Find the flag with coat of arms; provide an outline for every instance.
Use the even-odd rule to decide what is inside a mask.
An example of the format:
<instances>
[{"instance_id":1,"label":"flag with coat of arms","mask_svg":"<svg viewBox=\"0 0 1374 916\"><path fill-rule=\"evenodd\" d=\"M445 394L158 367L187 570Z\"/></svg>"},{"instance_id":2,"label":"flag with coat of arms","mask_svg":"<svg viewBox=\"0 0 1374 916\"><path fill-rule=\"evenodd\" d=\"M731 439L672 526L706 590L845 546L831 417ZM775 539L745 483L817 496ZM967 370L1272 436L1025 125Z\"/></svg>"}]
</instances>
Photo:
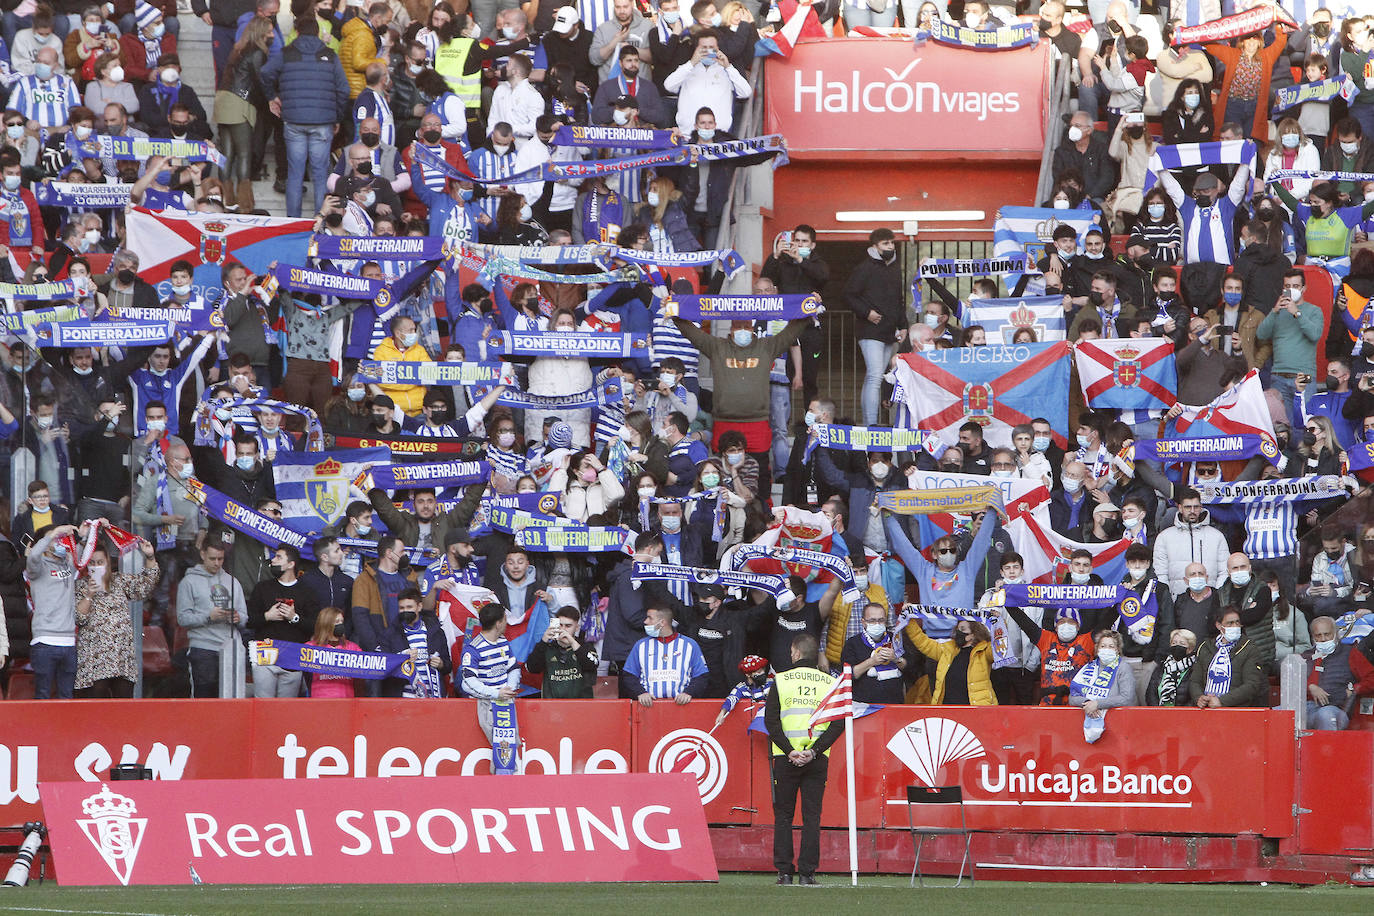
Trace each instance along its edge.
<instances>
[{"instance_id":1,"label":"flag with coat of arms","mask_svg":"<svg viewBox=\"0 0 1374 916\"><path fill-rule=\"evenodd\" d=\"M139 277L156 286L166 280L173 262L184 259L193 265L193 287L210 302L218 301L222 288L222 267L231 262L243 263L253 274L264 275L272 261L304 265L313 228L313 220L232 214L209 214L169 211L155 212L135 206L126 215L127 248L139 257ZM167 299L169 292L160 288L160 298Z\"/></svg>"},{"instance_id":2,"label":"flag with coat of arms","mask_svg":"<svg viewBox=\"0 0 1374 916\"><path fill-rule=\"evenodd\" d=\"M1037 258L1053 245L1053 233L1061 224L1074 227L1080 241L1089 229L1098 225L1096 209L1061 210L1041 207L1003 206L997 212L994 223L993 254L999 258L1026 255ZM1043 292L1043 282L1038 278L1025 291L1036 296ZM1008 275L1005 282L1014 287L1019 281L1019 275Z\"/></svg>"},{"instance_id":3,"label":"flag with coat of arms","mask_svg":"<svg viewBox=\"0 0 1374 916\"><path fill-rule=\"evenodd\" d=\"M1176 403L1177 375L1173 342L1160 338L1122 338L1079 341L1074 347L1075 361L1086 402L1091 408L1138 409L1149 410L1170 408Z\"/></svg>"},{"instance_id":4,"label":"flag with coat of arms","mask_svg":"<svg viewBox=\"0 0 1374 916\"><path fill-rule=\"evenodd\" d=\"M1258 450L1271 464L1278 465L1280 458L1272 418L1257 369L1250 369L1242 379L1207 405L1201 407L1185 406L1182 413L1173 423L1173 433L1185 438L1194 438L1218 436L1252 436L1258 444Z\"/></svg>"},{"instance_id":5,"label":"flag with coat of arms","mask_svg":"<svg viewBox=\"0 0 1374 916\"><path fill-rule=\"evenodd\" d=\"M1066 340L1066 324L1061 296L970 299L961 318L965 327L976 325L983 327L989 341L1011 346L1017 332L1023 329L1031 330L1039 342Z\"/></svg>"},{"instance_id":6,"label":"flag with coat of arms","mask_svg":"<svg viewBox=\"0 0 1374 916\"><path fill-rule=\"evenodd\" d=\"M276 496L282 505L284 524L303 533L317 532L343 517L350 499L350 482L372 464L390 462L392 453L386 448L364 448L360 449L338 449L327 452L279 452L272 465Z\"/></svg>"},{"instance_id":7,"label":"flag with coat of arms","mask_svg":"<svg viewBox=\"0 0 1374 916\"><path fill-rule=\"evenodd\" d=\"M972 421L983 427L985 440L993 447L1011 447L1011 428L1042 417L1050 422L1053 441L1062 448L1067 447L1068 409L1063 393L1069 386L1069 348L1065 341L1043 343L949 349L903 355L897 363L896 376L909 410L910 427L937 432L944 441L957 442L959 426Z\"/></svg>"}]
</instances>

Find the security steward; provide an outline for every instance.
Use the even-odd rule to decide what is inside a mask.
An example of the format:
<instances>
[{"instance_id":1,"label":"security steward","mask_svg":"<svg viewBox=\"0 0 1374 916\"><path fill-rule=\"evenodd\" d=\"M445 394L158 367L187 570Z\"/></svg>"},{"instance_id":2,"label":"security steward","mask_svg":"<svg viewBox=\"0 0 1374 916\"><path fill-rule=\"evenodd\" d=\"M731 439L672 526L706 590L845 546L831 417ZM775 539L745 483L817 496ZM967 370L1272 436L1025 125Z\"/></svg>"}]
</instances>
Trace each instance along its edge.
<instances>
[{"instance_id":1,"label":"security steward","mask_svg":"<svg viewBox=\"0 0 1374 916\"><path fill-rule=\"evenodd\" d=\"M808 721L834 683L834 679L817 669L818 641L813 635L799 634L792 640L790 651L793 667L777 674L768 692L765 707L765 722L772 744L772 785L774 824L774 858L778 885L792 885L794 872L792 831L797 795L801 793L802 821L801 849L796 864L799 886L817 886L815 875L819 862L819 843L822 803L827 779L829 749L844 732L844 720L824 723L811 732Z\"/></svg>"}]
</instances>

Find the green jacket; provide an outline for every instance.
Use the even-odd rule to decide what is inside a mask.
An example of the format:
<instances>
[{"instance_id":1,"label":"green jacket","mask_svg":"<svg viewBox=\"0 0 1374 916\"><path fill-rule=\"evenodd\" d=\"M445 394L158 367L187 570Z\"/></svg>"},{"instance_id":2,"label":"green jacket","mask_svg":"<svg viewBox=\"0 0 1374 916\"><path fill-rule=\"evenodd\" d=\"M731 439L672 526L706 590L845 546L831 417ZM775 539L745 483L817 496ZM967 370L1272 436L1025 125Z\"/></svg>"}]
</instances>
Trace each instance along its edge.
<instances>
[{"instance_id":1,"label":"green jacket","mask_svg":"<svg viewBox=\"0 0 1374 916\"><path fill-rule=\"evenodd\" d=\"M467 530L477 510L486 487L485 482L467 486L463 497L455 507L447 513L433 517L431 534L434 547L442 553L444 537L449 530L456 529ZM397 509L384 490L374 488L368 494L371 504L390 532L401 539L407 547L417 547L420 531L420 522L414 513Z\"/></svg>"},{"instance_id":2,"label":"green jacket","mask_svg":"<svg viewBox=\"0 0 1374 916\"><path fill-rule=\"evenodd\" d=\"M714 386L712 415L714 419L735 422L750 422L769 419L771 394L769 375L773 361L793 344L810 319L794 319L776 336L755 337L747 347L740 347L731 340L706 334L692 323L674 317L674 325L705 356L710 359Z\"/></svg>"}]
</instances>

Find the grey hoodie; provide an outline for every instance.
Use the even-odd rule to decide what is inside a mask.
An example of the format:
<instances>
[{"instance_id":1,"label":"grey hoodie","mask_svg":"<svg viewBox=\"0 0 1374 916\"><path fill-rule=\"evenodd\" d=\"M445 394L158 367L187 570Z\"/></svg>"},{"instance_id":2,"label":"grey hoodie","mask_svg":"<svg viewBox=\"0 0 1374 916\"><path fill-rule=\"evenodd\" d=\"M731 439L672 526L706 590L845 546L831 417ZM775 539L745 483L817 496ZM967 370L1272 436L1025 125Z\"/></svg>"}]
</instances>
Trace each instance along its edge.
<instances>
[{"instance_id":1,"label":"grey hoodie","mask_svg":"<svg viewBox=\"0 0 1374 916\"><path fill-rule=\"evenodd\" d=\"M26 570L29 581L33 607L32 628L32 642L43 642L45 637L74 639L76 635L75 606L76 569L73 559L69 554L56 560L45 554L52 544L53 536L51 532L31 546L26 562Z\"/></svg>"},{"instance_id":2,"label":"grey hoodie","mask_svg":"<svg viewBox=\"0 0 1374 916\"><path fill-rule=\"evenodd\" d=\"M243 589L231 575L223 569L213 576L200 564L187 571L178 587L176 602L178 624L187 628L190 647L218 651L225 640L237 631L240 637L246 632L246 604ZM211 622L210 615L215 606L231 606L240 616L240 623L236 628L225 621ZM217 588L224 590L216 603L213 592Z\"/></svg>"}]
</instances>

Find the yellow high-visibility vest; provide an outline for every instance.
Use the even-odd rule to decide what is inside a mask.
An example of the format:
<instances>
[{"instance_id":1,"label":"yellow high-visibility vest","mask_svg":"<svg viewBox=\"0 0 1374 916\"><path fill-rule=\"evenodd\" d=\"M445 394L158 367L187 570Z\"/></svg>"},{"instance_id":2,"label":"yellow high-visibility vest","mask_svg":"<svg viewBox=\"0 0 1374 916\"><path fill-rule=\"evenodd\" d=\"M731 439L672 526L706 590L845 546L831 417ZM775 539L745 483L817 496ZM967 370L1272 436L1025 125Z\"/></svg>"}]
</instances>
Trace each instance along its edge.
<instances>
[{"instance_id":1,"label":"yellow high-visibility vest","mask_svg":"<svg viewBox=\"0 0 1374 916\"><path fill-rule=\"evenodd\" d=\"M802 666L775 675L774 684L778 694L781 723L785 734L795 750L808 750L830 726L829 722L820 724L812 734L807 727L810 718L835 682L834 678L812 667ZM784 756L783 750L774 744L770 750L773 756ZM824 753L829 754L829 748Z\"/></svg>"}]
</instances>

